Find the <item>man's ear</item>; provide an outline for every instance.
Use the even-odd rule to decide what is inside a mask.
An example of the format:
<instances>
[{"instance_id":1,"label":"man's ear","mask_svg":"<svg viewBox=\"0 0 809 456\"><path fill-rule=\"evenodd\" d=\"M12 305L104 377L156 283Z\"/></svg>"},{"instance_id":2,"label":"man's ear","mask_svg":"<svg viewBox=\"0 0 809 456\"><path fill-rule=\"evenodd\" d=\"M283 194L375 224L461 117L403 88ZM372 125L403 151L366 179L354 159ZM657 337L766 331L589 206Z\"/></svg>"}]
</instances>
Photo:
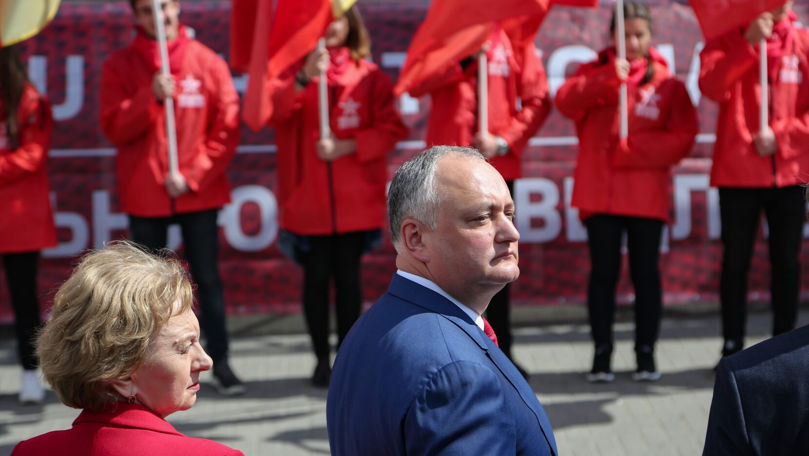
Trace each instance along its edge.
<instances>
[{"instance_id":1,"label":"man's ear","mask_svg":"<svg viewBox=\"0 0 809 456\"><path fill-rule=\"evenodd\" d=\"M407 218L402 222L400 235L403 248L410 256L424 263L428 263L430 257L425 237L429 236L429 232L423 223L415 219Z\"/></svg>"}]
</instances>

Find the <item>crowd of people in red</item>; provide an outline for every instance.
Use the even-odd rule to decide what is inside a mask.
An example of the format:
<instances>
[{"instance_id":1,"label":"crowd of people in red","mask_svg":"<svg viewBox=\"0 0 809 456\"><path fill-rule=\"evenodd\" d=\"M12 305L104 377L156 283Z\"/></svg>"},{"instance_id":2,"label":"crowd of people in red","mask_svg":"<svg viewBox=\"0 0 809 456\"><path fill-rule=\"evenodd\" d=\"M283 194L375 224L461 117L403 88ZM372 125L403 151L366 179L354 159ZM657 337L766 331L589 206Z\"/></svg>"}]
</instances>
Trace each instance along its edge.
<instances>
[{"instance_id":1,"label":"crowd of people in red","mask_svg":"<svg viewBox=\"0 0 809 456\"><path fill-rule=\"evenodd\" d=\"M477 54L453 63L409 90L411 97L430 96L432 106L425 140L427 147L442 145L473 147L499 172L510 190L522 174L522 151L539 130L553 106L575 124L578 148L572 203L586 226L591 267L586 298L594 350L589 382L612 382L613 322L624 235L634 290L636 381L659 380L655 351L663 305L659 261L661 234L670 214L670 169L690 153L698 130L696 111L685 87L652 44L653 21L644 3L628 2L624 7L625 58L618 51L614 17L609 29L615 41L570 74L552 101L542 62L534 45L516 46L504 29L496 28L480 51L486 55L488 129L480 131ZM339 347L361 313L361 256L379 244L386 221L387 154L409 133L398 112L391 79L369 60L371 42L356 5L328 26L322 46L268 83L272 115L267 126L276 130L280 224L279 247L303 268L302 307L317 362L311 380L316 387L330 384L329 304L333 282ZM107 58L101 77L99 118L103 132L116 148L117 191L122 210L129 216L130 239L149 252L164 255L169 224L181 225L187 260L199 303L200 326L212 364L204 352L189 366L195 372L211 369L222 394L242 394L246 388L229 366L223 285L218 270L218 211L231 199L226 170L239 142L239 100L226 62L193 37L179 21L179 0L161 0L171 75L161 74L152 0L131 0L136 33L130 45ZM766 216L772 273L773 335L795 328L799 289L799 255L806 209L803 185L809 166L809 33L798 26L789 0L781 7L763 14L746 27L707 41L701 53L699 85L704 95L719 104L711 181L719 190L723 253L720 291L724 358L743 349L748 269L761 213ZM21 402L42 402L44 394L36 373L38 363L34 342L41 324L36 285L38 252L56 243L46 167L52 121L49 103L28 80L14 46L0 47L0 206L6 215L0 222L0 246L14 310L20 361L23 368ZM503 353L512 360L508 285L495 295L485 312ZM108 380L119 400L147 408L162 405L143 401L130 386L135 371L124 369ZM164 103L173 99L179 168L173 172L168 161ZM325 77L330 136L321 136L318 84ZM767 87L759 85L759 43L765 41L767 52ZM760 126L758 113L762 90L769 95L769 124ZM621 87L626 87L627 135L620 133ZM161 409L160 418L189 404ZM163 319L154 328L171 328L171 320ZM166 302L170 317L177 302ZM530 374L514 363L524 378ZM60 397L69 394L60 383Z\"/></svg>"}]
</instances>

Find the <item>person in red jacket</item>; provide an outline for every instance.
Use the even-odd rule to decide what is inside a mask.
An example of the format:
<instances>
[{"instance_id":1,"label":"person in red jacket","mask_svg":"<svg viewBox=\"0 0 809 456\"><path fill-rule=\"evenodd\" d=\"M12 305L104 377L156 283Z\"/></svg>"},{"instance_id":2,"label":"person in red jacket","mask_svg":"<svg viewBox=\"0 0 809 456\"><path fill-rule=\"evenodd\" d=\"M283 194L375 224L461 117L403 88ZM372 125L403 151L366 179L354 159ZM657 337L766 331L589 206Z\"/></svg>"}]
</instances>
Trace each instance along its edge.
<instances>
[{"instance_id":1,"label":"person in red jacket","mask_svg":"<svg viewBox=\"0 0 809 456\"><path fill-rule=\"evenodd\" d=\"M36 372L38 363L33 342L41 321L37 289L37 273L40 250L56 245L56 234L50 200L50 190L46 166L52 128L51 106L28 80L26 71L18 56L17 46L0 47L0 210L4 216L0 220L0 248L15 320L18 354L23 370L19 400L23 403L41 403L45 396Z\"/></svg>"},{"instance_id":2,"label":"person in red jacket","mask_svg":"<svg viewBox=\"0 0 809 456\"><path fill-rule=\"evenodd\" d=\"M200 375L211 368L212 361L200 344L200 327L193 310L193 287L180 261L172 256L156 255L129 241L116 241L103 249L86 254L56 293L50 317L37 338L37 350L41 360L43 374L64 405L82 410L69 429L50 432L19 442L10 453L14 456L36 456L56 454L64 456L165 456L184 455L207 456L243 456L242 452L213 441L185 436L164 419L174 412L190 409L195 403L200 386Z\"/></svg>"},{"instance_id":3,"label":"person in red jacket","mask_svg":"<svg viewBox=\"0 0 809 456\"><path fill-rule=\"evenodd\" d=\"M370 41L356 5L329 25L325 35L326 49L312 51L299 65L272 82L273 114L270 123L275 128L278 151L278 189L282 234L281 247L298 260L304 268L303 308L317 363L311 381L316 386L328 386L331 371L328 338L329 302L329 284L333 277L335 285L338 347L361 312L360 260L363 253L380 240L386 212L385 191L388 176L386 156L398 141L406 137L407 131L395 107L391 80L376 65L364 59L370 54ZM318 116L317 74L326 71L331 138L320 138Z\"/></svg>"},{"instance_id":4,"label":"person in red jacket","mask_svg":"<svg viewBox=\"0 0 809 456\"><path fill-rule=\"evenodd\" d=\"M522 151L550 113L551 104L545 71L533 41L521 46L513 45L506 31L497 26L485 46L488 65L488 132L478 132L477 85L477 58L470 57L453 64L409 90L411 96L418 97L430 94L431 106L425 141L427 146L442 145L472 146L479 150L502 175L512 193L514 181L522 176L521 163ZM487 311L487 318L498 338L500 348L513 362L510 316L510 283L493 297ZM523 375L528 378L527 372L515 363Z\"/></svg>"},{"instance_id":5,"label":"person in red jacket","mask_svg":"<svg viewBox=\"0 0 809 456\"><path fill-rule=\"evenodd\" d=\"M771 272L771 299L773 311L773 336L795 328L799 295L799 255L806 210L803 187L809 173L809 38L807 30L795 26L796 16L791 10L792 1L786 1L781 7L761 15L749 25L707 42L700 55L701 63L699 86L704 95L720 104L710 185L718 187L723 251L720 293L723 339L722 355L726 356L743 349L746 319L747 280L754 242L762 211L767 219ZM760 105L759 42L766 39L769 104L769 124L760 126L759 109Z\"/></svg>"},{"instance_id":6,"label":"person in red jacket","mask_svg":"<svg viewBox=\"0 0 809 456\"><path fill-rule=\"evenodd\" d=\"M222 394L244 393L244 386L229 367L223 284L218 269L218 209L230 201L230 188L225 172L238 144L238 98L226 63L211 50L188 36L188 30L178 22L179 4L177 0L160 0L165 20L171 75L162 75L151 0L130 0L136 24L136 35L131 44L108 58L102 69L100 97L100 118L102 130L118 150L116 161L118 196L122 211L128 214L132 240L153 249L166 247L168 225L180 224L187 259L198 290L201 323L209 351L214 361L213 375ZM169 173L165 114L163 99L174 98L179 171L175 174Z\"/></svg>"},{"instance_id":7,"label":"person in red jacket","mask_svg":"<svg viewBox=\"0 0 809 456\"><path fill-rule=\"evenodd\" d=\"M572 203L578 209L587 229L591 266L587 297L590 324L595 347L592 369L588 376L588 381L605 382L614 380L611 364L616 287L621 269L621 238L626 232L631 276L635 291L635 348L637 369L633 377L640 381L654 381L660 377L654 358L654 346L658 337L662 307L662 288L658 262L662 230L670 211L670 168L688 154L698 131L696 112L683 83L673 77L661 55L650 45L652 22L648 7L640 2L624 3L626 50L627 59L618 59L614 46L601 51L595 61L581 65L556 93L556 105L561 113L575 121L579 144ZM619 88L622 81L627 85L628 138L619 138ZM609 30L615 35L615 17Z\"/></svg>"}]
</instances>

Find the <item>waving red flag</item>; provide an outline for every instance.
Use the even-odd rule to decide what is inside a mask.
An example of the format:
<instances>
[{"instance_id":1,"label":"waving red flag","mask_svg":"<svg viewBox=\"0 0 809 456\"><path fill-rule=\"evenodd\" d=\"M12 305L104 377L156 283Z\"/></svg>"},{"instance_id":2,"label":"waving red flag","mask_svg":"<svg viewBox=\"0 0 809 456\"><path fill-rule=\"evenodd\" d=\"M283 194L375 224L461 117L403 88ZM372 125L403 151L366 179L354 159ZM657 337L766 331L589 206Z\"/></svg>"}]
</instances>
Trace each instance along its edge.
<instances>
[{"instance_id":1,"label":"waving red flag","mask_svg":"<svg viewBox=\"0 0 809 456\"><path fill-rule=\"evenodd\" d=\"M276 0L276 8L272 11L272 0L233 0L231 31L231 65L237 69L248 70L248 80L243 109L243 117L247 125L254 130L258 130L267 123L272 114L269 81L279 76L292 65L312 51L330 23L349 8L356 0Z\"/></svg>"},{"instance_id":2,"label":"waving red flag","mask_svg":"<svg viewBox=\"0 0 809 456\"><path fill-rule=\"evenodd\" d=\"M417 31L408 50L406 61L394 90L397 95L404 93L444 67L478 51L491 34L495 24L505 20L521 17L529 23L535 21L537 26L548 10L548 0L500 0L494 9L490 0L433 0L426 18ZM533 33L524 32L524 23L512 22L504 25L504 28L513 26L520 37L532 37Z\"/></svg>"},{"instance_id":3,"label":"waving red flag","mask_svg":"<svg viewBox=\"0 0 809 456\"><path fill-rule=\"evenodd\" d=\"M594 7L598 6L598 0L550 0L551 6L560 5L564 6L581 7Z\"/></svg>"},{"instance_id":4,"label":"waving red flag","mask_svg":"<svg viewBox=\"0 0 809 456\"><path fill-rule=\"evenodd\" d=\"M689 0L697 18L701 29L706 39L710 39L724 34L737 27L745 26L763 12L775 9L783 5L786 0Z\"/></svg>"}]
</instances>

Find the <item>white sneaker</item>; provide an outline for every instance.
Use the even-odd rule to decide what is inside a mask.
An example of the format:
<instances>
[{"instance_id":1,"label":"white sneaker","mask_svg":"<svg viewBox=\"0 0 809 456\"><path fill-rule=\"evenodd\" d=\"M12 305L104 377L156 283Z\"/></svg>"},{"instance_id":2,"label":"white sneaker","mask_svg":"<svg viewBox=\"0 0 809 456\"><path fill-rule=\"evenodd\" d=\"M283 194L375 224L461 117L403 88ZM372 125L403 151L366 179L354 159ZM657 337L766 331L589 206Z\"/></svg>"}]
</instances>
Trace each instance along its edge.
<instances>
[{"instance_id":1,"label":"white sneaker","mask_svg":"<svg viewBox=\"0 0 809 456\"><path fill-rule=\"evenodd\" d=\"M45 392L41 384L36 370L23 370L21 382L21 390L19 394L19 401L23 404L41 404L44 400Z\"/></svg>"}]
</instances>

